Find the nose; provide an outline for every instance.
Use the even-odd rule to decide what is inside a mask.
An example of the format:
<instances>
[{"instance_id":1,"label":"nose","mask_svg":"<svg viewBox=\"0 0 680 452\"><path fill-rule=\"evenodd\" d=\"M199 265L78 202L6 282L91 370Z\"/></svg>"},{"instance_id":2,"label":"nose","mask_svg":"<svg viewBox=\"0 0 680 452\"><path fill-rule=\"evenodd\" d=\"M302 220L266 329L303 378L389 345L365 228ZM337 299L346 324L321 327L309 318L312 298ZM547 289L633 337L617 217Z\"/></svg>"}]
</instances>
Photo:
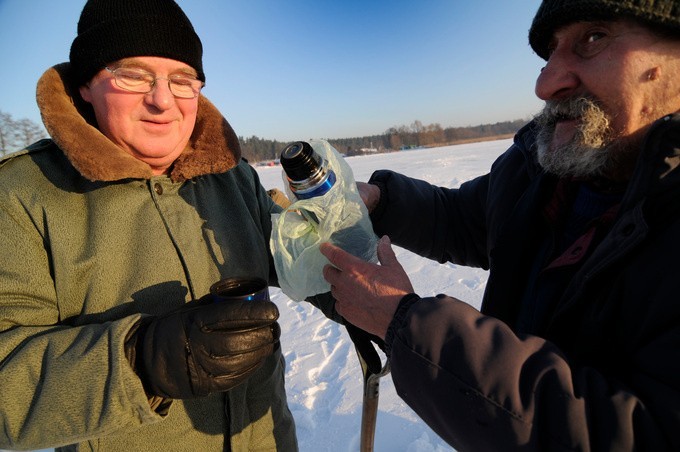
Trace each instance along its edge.
<instances>
[{"instance_id":1,"label":"nose","mask_svg":"<svg viewBox=\"0 0 680 452\"><path fill-rule=\"evenodd\" d=\"M552 100L567 97L573 94L579 87L581 82L577 74L577 70L575 56L566 46L558 46L551 54L545 66L541 71L537 79L535 87L535 93L541 100Z\"/></svg>"},{"instance_id":2,"label":"nose","mask_svg":"<svg viewBox=\"0 0 680 452\"><path fill-rule=\"evenodd\" d=\"M161 110L166 110L171 109L175 102L175 98L170 89L168 80L164 78L157 78L150 92L146 93L146 102L156 107Z\"/></svg>"}]
</instances>

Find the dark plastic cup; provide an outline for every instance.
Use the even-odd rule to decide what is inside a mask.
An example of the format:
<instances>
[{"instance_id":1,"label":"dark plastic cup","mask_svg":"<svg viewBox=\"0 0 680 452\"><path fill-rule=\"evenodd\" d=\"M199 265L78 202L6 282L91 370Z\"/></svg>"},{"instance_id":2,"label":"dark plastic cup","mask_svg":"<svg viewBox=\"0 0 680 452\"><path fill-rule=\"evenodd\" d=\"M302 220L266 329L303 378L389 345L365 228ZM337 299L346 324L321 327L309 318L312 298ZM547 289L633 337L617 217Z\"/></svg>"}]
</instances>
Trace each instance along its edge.
<instances>
[{"instance_id":1,"label":"dark plastic cup","mask_svg":"<svg viewBox=\"0 0 680 452\"><path fill-rule=\"evenodd\" d=\"M215 301L270 301L267 282L261 278L230 277L219 281L211 285L210 292Z\"/></svg>"}]
</instances>

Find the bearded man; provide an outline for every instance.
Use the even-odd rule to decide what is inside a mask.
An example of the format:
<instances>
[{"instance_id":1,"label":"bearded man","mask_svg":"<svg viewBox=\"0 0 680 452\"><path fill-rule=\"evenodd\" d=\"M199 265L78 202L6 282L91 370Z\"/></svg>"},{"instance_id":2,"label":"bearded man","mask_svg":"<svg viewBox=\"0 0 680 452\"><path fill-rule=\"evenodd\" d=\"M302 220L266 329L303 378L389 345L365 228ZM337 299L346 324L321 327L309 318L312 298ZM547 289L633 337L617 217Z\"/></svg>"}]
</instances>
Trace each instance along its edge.
<instances>
[{"instance_id":1,"label":"bearded man","mask_svg":"<svg viewBox=\"0 0 680 452\"><path fill-rule=\"evenodd\" d=\"M400 396L443 438L458 450L680 450L680 308L676 278L680 271L680 151L680 2L668 0L543 0L528 36L533 50L547 62L536 82L536 94L547 103L543 112L516 134L513 146L494 163L489 173L450 190L384 170L378 171L360 188L381 241L378 250L381 266L362 262L328 243L321 248L331 263L323 270L336 300L336 310L348 321L384 339L395 385ZM390 247L390 241L433 260L490 269L481 312L451 296L419 297Z\"/></svg>"}]
</instances>

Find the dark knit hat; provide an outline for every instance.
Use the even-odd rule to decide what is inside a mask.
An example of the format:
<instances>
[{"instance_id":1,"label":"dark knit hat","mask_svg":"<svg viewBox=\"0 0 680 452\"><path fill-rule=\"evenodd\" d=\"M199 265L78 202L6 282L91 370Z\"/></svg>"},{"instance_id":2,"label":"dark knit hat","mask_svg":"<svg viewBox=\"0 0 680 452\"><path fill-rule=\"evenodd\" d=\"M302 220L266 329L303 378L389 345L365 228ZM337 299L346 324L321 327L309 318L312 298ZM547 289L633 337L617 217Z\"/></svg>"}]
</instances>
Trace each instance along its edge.
<instances>
[{"instance_id":1,"label":"dark knit hat","mask_svg":"<svg viewBox=\"0 0 680 452\"><path fill-rule=\"evenodd\" d=\"M202 63L202 44L191 23L179 6L172 0L88 0L82 11L78 25L78 34L72 44L70 52L70 61L80 84L86 83L99 71L111 62L124 58L138 56L155 56L168 58L186 63L196 70L200 80L205 81Z\"/></svg>"},{"instance_id":2,"label":"dark knit hat","mask_svg":"<svg viewBox=\"0 0 680 452\"><path fill-rule=\"evenodd\" d=\"M585 21L608 20L626 18L635 19L641 23L658 29L680 34L680 2L676 0L544 0L538 10L529 32L529 43L537 54L546 61L549 55L548 47L553 34L560 27L579 21Z\"/></svg>"}]
</instances>

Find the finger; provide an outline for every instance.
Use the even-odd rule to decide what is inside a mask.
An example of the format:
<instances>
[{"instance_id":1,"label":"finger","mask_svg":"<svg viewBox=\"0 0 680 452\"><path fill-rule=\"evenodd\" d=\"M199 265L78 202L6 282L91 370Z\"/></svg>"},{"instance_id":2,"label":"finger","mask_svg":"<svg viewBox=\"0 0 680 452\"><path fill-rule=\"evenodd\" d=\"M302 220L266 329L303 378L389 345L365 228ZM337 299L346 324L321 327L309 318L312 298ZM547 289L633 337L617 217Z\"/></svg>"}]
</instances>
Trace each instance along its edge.
<instances>
[{"instance_id":1,"label":"finger","mask_svg":"<svg viewBox=\"0 0 680 452\"><path fill-rule=\"evenodd\" d=\"M377 247L377 255L380 263L384 266L392 266L396 264L400 265L393 250L391 246L391 242L388 236L384 234L378 242Z\"/></svg>"},{"instance_id":2,"label":"finger","mask_svg":"<svg viewBox=\"0 0 680 452\"><path fill-rule=\"evenodd\" d=\"M332 265L325 265L322 270L323 277L329 284L333 285L337 283L337 279L340 273L338 269Z\"/></svg>"},{"instance_id":3,"label":"finger","mask_svg":"<svg viewBox=\"0 0 680 452\"><path fill-rule=\"evenodd\" d=\"M214 331L203 335L204 339L204 346L200 349L214 359L222 359L248 353L278 341L279 337L275 336L280 330L272 325L268 325L263 327L224 331Z\"/></svg>"},{"instance_id":4,"label":"finger","mask_svg":"<svg viewBox=\"0 0 680 452\"><path fill-rule=\"evenodd\" d=\"M330 262L334 264L335 256L336 252L339 248L332 244L328 242L325 242L320 244L319 249L322 255L324 255Z\"/></svg>"},{"instance_id":5,"label":"finger","mask_svg":"<svg viewBox=\"0 0 680 452\"><path fill-rule=\"evenodd\" d=\"M200 364L204 370L212 375L215 383L219 384L219 379L228 378L239 380L240 376L249 374L261 366L267 356L271 355L274 350L274 343L264 343L253 349L238 353L220 356L203 355Z\"/></svg>"},{"instance_id":6,"label":"finger","mask_svg":"<svg viewBox=\"0 0 680 452\"><path fill-rule=\"evenodd\" d=\"M329 261L332 264L340 270L344 270L348 267L363 263L363 261L338 247L328 242L320 244L320 251Z\"/></svg>"}]
</instances>

